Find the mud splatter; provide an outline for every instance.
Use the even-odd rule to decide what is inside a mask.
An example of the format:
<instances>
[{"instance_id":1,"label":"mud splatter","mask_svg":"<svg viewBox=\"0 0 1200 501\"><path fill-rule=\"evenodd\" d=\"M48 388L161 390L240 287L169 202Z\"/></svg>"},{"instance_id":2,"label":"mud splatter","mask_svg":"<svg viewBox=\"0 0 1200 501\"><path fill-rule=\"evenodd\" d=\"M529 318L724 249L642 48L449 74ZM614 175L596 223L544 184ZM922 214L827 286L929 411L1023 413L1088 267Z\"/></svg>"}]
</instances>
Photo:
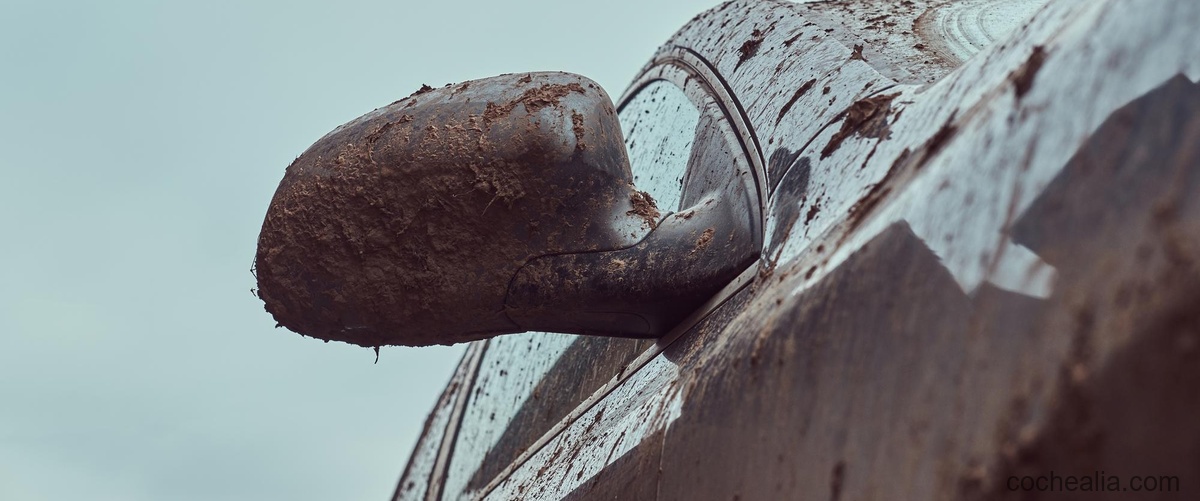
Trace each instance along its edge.
<instances>
[{"instance_id":1,"label":"mud splatter","mask_svg":"<svg viewBox=\"0 0 1200 501\"><path fill-rule=\"evenodd\" d=\"M704 230L696 242L691 252L694 253L706 249L709 245L713 238L714 232L714 228L709 228Z\"/></svg>"},{"instance_id":2,"label":"mud splatter","mask_svg":"<svg viewBox=\"0 0 1200 501\"><path fill-rule=\"evenodd\" d=\"M853 50L851 55L849 59L851 61L856 60L860 60L866 62L862 52L865 46L857 44L853 46Z\"/></svg>"},{"instance_id":3,"label":"mud splatter","mask_svg":"<svg viewBox=\"0 0 1200 501\"><path fill-rule=\"evenodd\" d=\"M898 94L890 94L874 96L860 100L852 105L846 113L846 117L840 130L835 133L821 153L821 159L826 158L838 149L844 140L854 134L864 137L884 139L890 137L890 131L888 127L887 118L891 110L891 103Z\"/></svg>"},{"instance_id":4,"label":"mud splatter","mask_svg":"<svg viewBox=\"0 0 1200 501\"><path fill-rule=\"evenodd\" d=\"M759 30L755 29L751 34L751 38L745 41L738 49L739 55L739 59L735 66L734 71L742 64L755 56L758 52L763 41L763 33Z\"/></svg>"},{"instance_id":5,"label":"mud splatter","mask_svg":"<svg viewBox=\"0 0 1200 501\"><path fill-rule=\"evenodd\" d=\"M957 127L952 123L953 117L944 124L926 144L925 147L927 157L932 157L942 149L951 137L952 138L957 132Z\"/></svg>"},{"instance_id":6,"label":"mud splatter","mask_svg":"<svg viewBox=\"0 0 1200 501\"><path fill-rule=\"evenodd\" d=\"M815 217L820 213L820 198L817 198L811 206L807 212L805 218L805 225L810 224Z\"/></svg>"},{"instance_id":7,"label":"mud splatter","mask_svg":"<svg viewBox=\"0 0 1200 501\"><path fill-rule=\"evenodd\" d=\"M800 97L807 93L816 84L816 79L810 79L798 88L791 98L787 101L781 109L777 117L776 124L777 126L782 119L788 112Z\"/></svg>"},{"instance_id":8,"label":"mud splatter","mask_svg":"<svg viewBox=\"0 0 1200 501\"><path fill-rule=\"evenodd\" d=\"M502 105L488 102L483 118L485 125L489 125L499 118L509 115L518 105L523 105L529 114L535 113L546 107L557 105L559 100L572 92L582 94L586 92L578 82L568 84L545 84L526 91L518 98Z\"/></svg>"},{"instance_id":9,"label":"mud splatter","mask_svg":"<svg viewBox=\"0 0 1200 501\"><path fill-rule=\"evenodd\" d=\"M1010 79L1014 86L1016 97L1019 101L1030 90L1037 75L1046 58L1047 54L1043 46L1035 46L1027 61L1019 68L1011 74Z\"/></svg>"},{"instance_id":10,"label":"mud splatter","mask_svg":"<svg viewBox=\"0 0 1200 501\"><path fill-rule=\"evenodd\" d=\"M572 112L572 128L576 141L575 150L578 151L585 149L584 138L585 129L583 116L577 112Z\"/></svg>"},{"instance_id":11,"label":"mud splatter","mask_svg":"<svg viewBox=\"0 0 1200 501\"><path fill-rule=\"evenodd\" d=\"M654 229L660 216L660 213L656 206L656 202L649 193L642 191L635 191L631 196L631 203L633 208L626 213L629 215L635 215L642 218L649 228Z\"/></svg>"}]
</instances>

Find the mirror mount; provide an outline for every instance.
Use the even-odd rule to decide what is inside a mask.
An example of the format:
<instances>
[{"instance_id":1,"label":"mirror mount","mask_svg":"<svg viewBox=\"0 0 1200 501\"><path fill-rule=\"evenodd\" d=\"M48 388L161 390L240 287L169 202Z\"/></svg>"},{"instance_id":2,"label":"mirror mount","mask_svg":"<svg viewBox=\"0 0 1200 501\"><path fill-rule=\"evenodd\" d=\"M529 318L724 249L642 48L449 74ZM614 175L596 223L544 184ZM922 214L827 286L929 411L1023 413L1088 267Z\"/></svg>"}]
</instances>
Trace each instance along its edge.
<instances>
[{"instance_id":1,"label":"mirror mount","mask_svg":"<svg viewBox=\"0 0 1200 501\"><path fill-rule=\"evenodd\" d=\"M498 76L420 92L342 125L319 140L289 166L270 205L259 238L256 265L261 299L280 325L305 335L366 346L450 344L528 330L642 337L658 336L749 265L761 246L761 234L746 215L752 205L717 189L696 206L662 219L649 196L635 188L616 112L607 94L591 80L564 72Z\"/></svg>"}]
</instances>

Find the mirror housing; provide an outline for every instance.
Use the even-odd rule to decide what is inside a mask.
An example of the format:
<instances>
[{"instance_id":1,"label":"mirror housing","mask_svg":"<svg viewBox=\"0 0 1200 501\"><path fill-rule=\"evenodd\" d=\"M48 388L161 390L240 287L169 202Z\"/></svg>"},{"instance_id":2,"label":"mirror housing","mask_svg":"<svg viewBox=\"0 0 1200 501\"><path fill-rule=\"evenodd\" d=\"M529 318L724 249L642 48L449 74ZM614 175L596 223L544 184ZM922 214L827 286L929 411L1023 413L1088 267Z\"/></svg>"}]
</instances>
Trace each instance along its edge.
<instances>
[{"instance_id":1,"label":"mirror housing","mask_svg":"<svg viewBox=\"0 0 1200 501\"><path fill-rule=\"evenodd\" d=\"M279 325L308 336L366 346L450 344L528 330L643 337L656 336L737 275L745 266L731 272L730 257L716 251L686 254L691 258L669 261L666 248L693 243L719 226L711 217L668 218L673 229L655 232L661 217L650 196L635 189L615 108L599 84L567 72L503 75L422 91L342 125L316 142L288 167L268 210L259 238L255 264L260 297ZM611 267L610 252L621 262L651 250L661 257L662 266L646 260L624 270ZM731 242L738 240L736 223L720 233ZM681 276L656 285L653 276ZM554 276L573 262L580 266Z\"/></svg>"}]
</instances>

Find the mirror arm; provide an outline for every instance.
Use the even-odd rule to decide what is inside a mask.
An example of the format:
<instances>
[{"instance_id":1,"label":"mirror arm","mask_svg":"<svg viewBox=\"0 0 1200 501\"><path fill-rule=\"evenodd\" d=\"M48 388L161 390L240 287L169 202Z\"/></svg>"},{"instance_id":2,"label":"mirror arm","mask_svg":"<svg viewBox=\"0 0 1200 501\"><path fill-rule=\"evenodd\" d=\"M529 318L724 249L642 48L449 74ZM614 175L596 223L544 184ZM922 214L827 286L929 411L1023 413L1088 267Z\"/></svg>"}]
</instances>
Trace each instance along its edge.
<instances>
[{"instance_id":1,"label":"mirror arm","mask_svg":"<svg viewBox=\"0 0 1200 501\"><path fill-rule=\"evenodd\" d=\"M540 256L526 263L516 274L509 287L505 312L521 329L530 330L627 337L660 337L757 260L761 237L747 216L748 199L731 201L712 193L689 209L668 216L642 241L631 247L608 251Z\"/></svg>"}]
</instances>

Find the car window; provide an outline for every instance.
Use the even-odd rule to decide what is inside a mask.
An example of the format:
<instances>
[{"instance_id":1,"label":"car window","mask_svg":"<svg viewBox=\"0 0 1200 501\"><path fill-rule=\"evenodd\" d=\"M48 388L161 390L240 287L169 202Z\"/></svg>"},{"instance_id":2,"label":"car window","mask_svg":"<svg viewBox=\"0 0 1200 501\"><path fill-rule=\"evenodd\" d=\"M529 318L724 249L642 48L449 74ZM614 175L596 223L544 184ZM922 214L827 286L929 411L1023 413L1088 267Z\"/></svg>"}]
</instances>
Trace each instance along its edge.
<instances>
[{"instance_id":1,"label":"car window","mask_svg":"<svg viewBox=\"0 0 1200 501\"><path fill-rule=\"evenodd\" d=\"M411 455L410 459L393 496L393 501L415 501L425 499L432 483L436 485L437 479L432 478L436 470L443 446L447 441L448 433L452 438L455 411L463 394L463 390L470 382L479 361L479 351L483 345L472 345L467 350L435 406L427 418L421 435Z\"/></svg>"},{"instance_id":2,"label":"car window","mask_svg":"<svg viewBox=\"0 0 1200 501\"><path fill-rule=\"evenodd\" d=\"M594 391L612 378L626 364L653 344L653 340L589 337L537 332L498 337L489 342L480 367L479 375L469 397L470 403L464 414L444 487L448 499L468 497L482 489L539 438Z\"/></svg>"},{"instance_id":3,"label":"car window","mask_svg":"<svg viewBox=\"0 0 1200 501\"><path fill-rule=\"evenodd\" d=\"M641 190L648 192L656 201L658 209L665 214L679 209L682 182L688 167L688 162L701 112L682 90L669 81L657 80L646 85L623 106L619 114L636 186Z\"/></svg>"}]
</instances>

